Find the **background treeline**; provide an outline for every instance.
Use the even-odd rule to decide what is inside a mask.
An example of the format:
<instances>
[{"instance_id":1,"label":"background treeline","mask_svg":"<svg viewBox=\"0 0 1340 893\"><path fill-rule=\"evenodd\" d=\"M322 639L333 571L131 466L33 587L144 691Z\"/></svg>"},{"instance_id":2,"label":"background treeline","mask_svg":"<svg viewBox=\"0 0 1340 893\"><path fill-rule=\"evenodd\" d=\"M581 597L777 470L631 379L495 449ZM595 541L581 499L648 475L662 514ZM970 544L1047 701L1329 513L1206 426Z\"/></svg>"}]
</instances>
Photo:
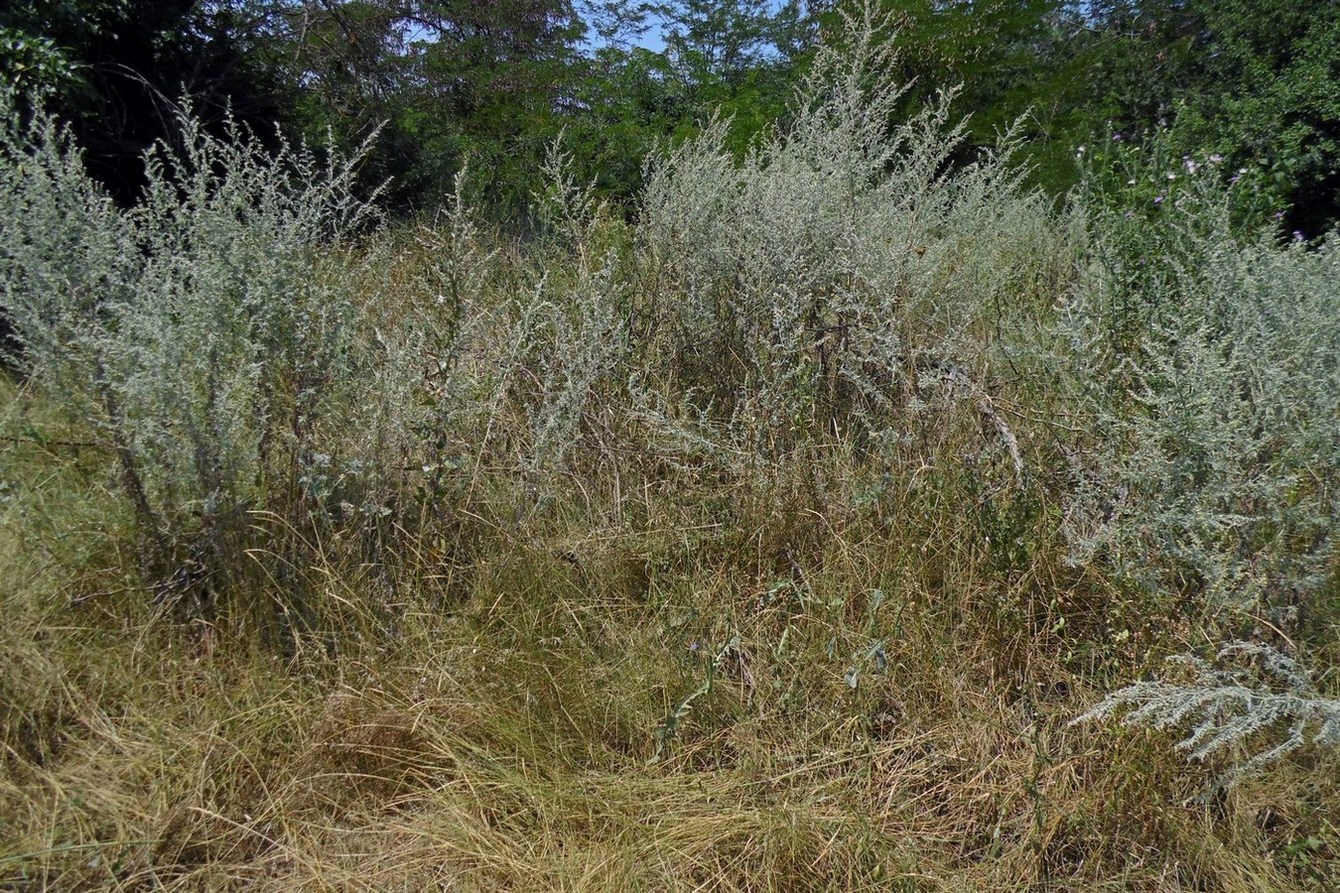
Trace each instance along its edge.
<instances>
[{"instance_id":1,"label":"background treeline","mask_svg":"<svg viewBox=\"0 0 1340 893\"><path fill-rule=\"evenodd\" d=\"M186 96L197 117L220 128L228 112L266 137L280 130L322 144L328 132L346 150L377 134L363 179L370 184L391 178L388 199L397 212L432 211L469 158L482 199L512 221L537 189L544 148L561 132L579 175L594 180L603 197L625 203L641 186L644 156L659 142L697 132L715 111L734 116L729 142L740 153L784 114L785 102L825 34L834 35L841 0L642 1L638 0L215 0L28 0L0 10L0 68L8 81L37 94L75 128L93 171L124 201L141 188L141 154L155 139L173 135L172 105ZM896 79L911 85L896 114L910 118L946 87L959 89L954 112L971 117L961 160L1021 120L1024 150L1038 184L1059 196L1078 178L1076 161L1109 151L1222 162L1224 177L1246 178L1253 187L1252 219L1283 221L1282 232L1314 237L1340 216L1340 4L1335 0L884 0L895 17Z\"/></svg>"}]
</instances>

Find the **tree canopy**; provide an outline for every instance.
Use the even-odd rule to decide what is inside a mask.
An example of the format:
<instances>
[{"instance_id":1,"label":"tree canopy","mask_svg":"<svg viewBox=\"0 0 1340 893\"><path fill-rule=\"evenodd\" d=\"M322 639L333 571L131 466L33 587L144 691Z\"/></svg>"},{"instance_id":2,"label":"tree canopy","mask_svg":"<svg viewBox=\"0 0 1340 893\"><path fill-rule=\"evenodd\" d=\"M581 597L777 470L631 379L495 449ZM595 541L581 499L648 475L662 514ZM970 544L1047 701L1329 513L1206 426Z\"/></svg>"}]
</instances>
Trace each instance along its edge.
<instances>
[{"instance_id":1,"label":"tree canopy","mask_svg":"<svg viewBox=\"0 0 1340 893\"><path fill-rule=\"evenodd\" d=\"M134 196L140 154L156 139L172 138L172 105L183 100L219 127L228 116L262 135L282 131L348 147L377 134L367 161L368 182L390 181L389 200L400 212L431 211L463 165L470 164L477 189L503 214L514 216L526 208L546 146L561 135L578 168L608 199L625 200L640 188L643 159L658 144L695 132L715 114L731 119L731 147L742 154L765 129L785 120L789 98L817 44L839 32L836 21L868 0L493 0L27 0L0 8L0 71L19 92L59 110L73 128L95 171L123 200ZM1077 156L1114 141L1180 155L1223 159L1225 174L1250 180L1268 207L1310 237L1340 219L1340 11L1340 0L995 0L871 0L886 17L899 80L908 85L898 115L914 115L944 89L956 90L955 111L969 120L961 161L1014 127L1037 184L1059 196L1077 179Z\"/></svg>"}]
</instances>

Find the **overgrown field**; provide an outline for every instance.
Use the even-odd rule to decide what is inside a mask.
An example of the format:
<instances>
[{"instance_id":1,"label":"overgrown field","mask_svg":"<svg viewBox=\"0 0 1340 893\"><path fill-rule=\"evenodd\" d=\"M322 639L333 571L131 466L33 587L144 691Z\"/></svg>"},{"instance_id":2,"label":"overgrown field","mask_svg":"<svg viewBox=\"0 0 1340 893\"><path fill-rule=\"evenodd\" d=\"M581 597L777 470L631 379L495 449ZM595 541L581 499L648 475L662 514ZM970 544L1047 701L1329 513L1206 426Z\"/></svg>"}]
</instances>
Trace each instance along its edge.
<instances>
[{"instance_id":1,"label":"overgrown field","mask_svg":"<svg viewBox=\"0 0 1340 893\"><path fill-rule=\"evenodd\" d=\"M357 165L293 149L274 159L241 134L225 144L189 127L185 144L153 153L143 203L127 211L105 199L56 125L0 112L0 287L12 373L0 387L0 885L7 889L680 891L1069 890L1333 891L1340 888L1340 588L1334 547L1340 482L1340 236L1308 244L1238 230L1213 164L1180 166L1157 202L1125 205L1081 189L1063 211L1023 187L1008 148L963 167L948 102L897 128L887 125L896 100L868 22L853 22L849 51L820 56L785 126L739 163L717 125L655 161L634 223L604 212L552 154L541 236L519 245L478 224L461 189L431 225L387 226L350 192Z\"/></svg>"}]
</instances>

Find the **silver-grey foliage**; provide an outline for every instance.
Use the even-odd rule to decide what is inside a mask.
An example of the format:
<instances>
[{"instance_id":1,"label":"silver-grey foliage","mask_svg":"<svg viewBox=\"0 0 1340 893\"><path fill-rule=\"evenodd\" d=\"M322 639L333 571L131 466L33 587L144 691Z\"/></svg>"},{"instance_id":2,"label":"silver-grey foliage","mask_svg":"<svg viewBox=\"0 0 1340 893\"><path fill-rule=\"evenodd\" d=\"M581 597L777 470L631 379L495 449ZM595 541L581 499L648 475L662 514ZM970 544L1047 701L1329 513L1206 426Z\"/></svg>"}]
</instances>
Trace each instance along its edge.
<instances>
[{"instance_id":1,"label":"silver-grey foliage","mask_svg":"<svg viewBox=\"0 0 1340 893\"><path fill-rule=\"evenodd\" d=\"M324 163L306 149L284 146L275 154L238 129L223 140L206 133L189 113L181 113L179 142L155 146L146 156L147 187L134 208L118 209L85 172L79 153L61 128L41 114L22 127L7 95L0 100L0 305L15 331L18 349L13 357L40 387L54 389L71 415L101 432L118 459L123 484L160 563L184 520L193 516L212 534L247 523L238 513L268 506L261 494L284 492L298 501L325 476L332 457L317 449L318 430L332 407L348 404L365 360L356 335L359 308L335 277L320 274L321 265L339 256L337 246L369 217L370 207L353 195L354 160L334 157Z\"/></svg>"},{"instance_id":2,"label":"silver-grey foliage","mask_svg":"<svg viewBox=\"0 0 1340 893\"><path fill-rule=\"evenodd\" d=\"M1064 333L1071 343L1074 380L1087 387L1088 403L1098 422L1098 447L1067 509L1066 525L1074 562L1101 560L1153 590L1192 587L1213 609L1254 610L1266 606L1286 627L1334 567L1335 527L1340 498L1340 239L1334 235L1315 248L1234 237L1222 202L1212 195L1188 197L1183 208L1173 209L1143 258L1113 241L1121 225L1097 220L1094 257L1063 312Z\"/></svg>"},{"instance_id":3,"label":"silver-grey foliage","mask_svg":"<svg viewBox=\"0 0 1340 893\"><path fill-rule=\"evenodd\" d=\"M417 344L433 358L430 424L440 441L428 464L459 460L469 452L477 462L485 454L504 459L529 476L562 470L580 440L585 420L601 392L601 383L612 379L627 352L626 324L619 310L627 302L614 251L595 250L593 233L603 217L589 190L572 184L564 157L555 146L546 165L550 189L539 200L540 209L561 243L556 253L542 255L552 268L536 267L512 257L512 280L495 282L501 267L497 250L490 250L463 196L464 173L437 226L421 234L435 277L438 299L408 320L398 337Z\"/></svg>"},{"instance_id":4,"label":"silver-grey foliage","mask_svg":"<svg viewBox=\"0 0 1340 893\"><path fill-rule=\"evenodd\" d=\"M1072 563L1103 565L1158 599L1185 598L1199 615L1296 636L1334 583L1336 528L1340 499L1340 238L1334 234L1317 246L1240 237L1229 225L1226 201L1216 186L1189 189L1158 221L1130 226L1108 212L1093 215L1090 259L1059 319L1074 381L1095 427L1094 445L1075 461L1077 484L1068 497L1063 524ZM1185 677L1175 681L1144 681L1118 689L1081 719L1105 718L1124 711L1123 723L1191 730L1178 747L1199 760L1246 748L1230 762L1229 780L1259 769L1311 742L1323 746L1340 746L1340 702L1318 693L1295 661L1264 645L1234 642L1219 650L1217 666L1195 657L1175 658Z\"/></svg>"},{"instance_id":5,"label":"silver-grey foliage","mask_svg":"<svg viewBox=\"0 0 1340 893\"><path fill-rule=\"evenodd\" d=\"M1091 710L1076 719L1077 723L1120 715L1122 724L1164 729L1190 729L1176 749L1186 752L1191 760L1204 760L1240 747L1255 751L1234 761L1224 780L1233 781L1260 769L1311 742L1322 747L1340 747L1340 700L1322 697L1298 663L1276 649L1258 643L1232 642L1219 648L1215 664L1191 655L1169 659L1170 669L1181 671L1181 681L1143 681L1113 692Z\"/></svg>"},{"instance_id":6,"label":"silver-grey foliage","mask_svg":"<svg viewBox=\"0 0 1340 893\"><path fill-rule=\"evenodd\" d=\"M1020 187L1021 172L1007 161L1008 147L967 165L949 163L962 141L962 128L950 125L950 94L904 123L891 124L902 91L888 79L890 42L884 39L885 23L868 3L847 18L843 41L822 49L799 89L786 128L768 135L739 163L725 146L727 123L719 120L651 165L639 231L657 288L654 314L662 338L646 365L674 370L688 396L678 405L643 399L644 415L669 451L715 442L718 455L773 456L835 424L878 435L886 431L926 369L951 364L985 378L994 348L991 322L997 303L1066 255L1041 198Z\"/></svg>"}]
</instances>

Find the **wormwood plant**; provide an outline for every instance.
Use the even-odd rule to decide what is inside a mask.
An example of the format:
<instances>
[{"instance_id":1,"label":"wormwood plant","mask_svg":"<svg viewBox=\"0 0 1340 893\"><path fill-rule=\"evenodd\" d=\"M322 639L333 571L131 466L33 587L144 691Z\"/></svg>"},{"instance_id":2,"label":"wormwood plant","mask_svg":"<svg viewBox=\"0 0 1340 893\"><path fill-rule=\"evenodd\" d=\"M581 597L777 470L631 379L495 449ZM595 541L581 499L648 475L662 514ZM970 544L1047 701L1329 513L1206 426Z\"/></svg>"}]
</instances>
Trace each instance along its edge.
<instances>
[{"instance_id":1,"label":"wormwood plant","mask_svg":"<svg viewBox=\"0 0 1340 893\"><path fill-rule=\"evenodd\" d=\"M1076 723L1122 715L1121 723L1163 729L1192 728L1176 748L1200 762L1241 747L1256 752L1236 762L1219 780L1230 784L1303 747L1310 740L1317 746L1340 747L1340 700L1322 697L1297 662L1273 648L1258 643L1234 642L1221 646L1213 663L1195 656L1182 656L1169 659L1171 675L1183 677L1178 681L1142 681L1112 693L1087 713L1076 719ZM1279 738L1284 739L1264 747L1261 742Z\"/></svg>"},{"instance_id":2,"label":"wormwood plant","mask_svg":"<svg viewBox=\"0 0 1340 893\"><path fill-rule=\"evenodd\" d=\"M1096 217L1094 258L1061 318L1074 353L1076 382L1084 383L1101 432L1090 469L1068 508L1066 524L1074 562L1101 559L1146 588L1194 594L1215 611L1269 611L1272 624L1297 630L1310 596L1333 569L1340 447L1334 435L1340 401L1340 240L1333 236L1318 247L1233 236L1223 196L1203 191L1185 194L1179 205L1136 234L1113 212Z\"/></svg>"},{"instance_id":3,"label":"wormwood plant","mask_svg":"<svg viewBox=\"0 0 1340 893\"><path fill-rule=\"evenodd\" d=\"M886 433L923 383L939 381L938 371L953 369L978 382L991 375L1000 301L1034 300L1030 284L1048 280L1063 253L1040 198L1021 189L1019 170L1008 162L1012 137L1004 135L1001 149L966 164L951 164L963 127L950 125L950 93L904 124L890 124L902 90L887 75L893 44L873 3L845 16L844 36L821 49L793 102L788 126L763 138L742 163L736 163L726 145L728 122L719 120L651 165L639 230L657 291L650 312L657 334L646 350L647 374L673 377L683 398L659 403L646 380L633 383L646 418L672 452L710 443L714 454L775 457L835 426L866 434Z\"/></svg>"},{"instance_id":4,"label":"wormwood plant","mask_svg":"<svg viewBox=\"0 0 1340 893\"><path fill-rule=\"evenodd\" d=\"M1073 379L1083 387L1099 433L1067 505L1063 526L1075 564L1099 563L1162 601L1178 600L1193 617L1219 627L1303 644L1326 641L1326 591L1333 586L1340 444L1335 437L1340 401L1340 240L1334 233L1321 245L1281 244L1269 234L1238 235L1230 225L1232 196L1195 181L1132 222L1119 208L1092 212L1093 255L1060 319L1071 349ZM1301 748L1310 729L1316 745L1340 745L1340 705L1319 695L1295 661L1265 645L1234 642L1220 648L1217 666L1196 657L1174 658L1182 679L1136 683L1113 692L1082 719L1099 719L1125 712L1123 723L1193 730L1178 746L1196 760L1247 751L1223 776L1228 782Z\"/></svg>"},{"instance_id":5,"label":"wormwood plant","mask_svg":"<svg viewBox=\"0 0 1340 893\"><path fill-rule=\"evenodd\" d=\"M205 133L187 111L180 113L180 142L156 146L145 155L147 187L132 209L117 209L85 172L76 148L56 122L40 114L21 125L7 94L0 102L0 305L15 330L17 349L10 354L36 386L57 395L73 418L92 427L116 459L124 492L133 505L146 569L160 580L173 575L177 582L244 570L250 510L266 509L294 521L306 513L333 458L320 447L322 420L347 399L362 375L357 307L332 276L320 273L340 243L369 219L369 208L351 193L356 158L320 160L306 149L286 146L268 154L252 136L234 127L223 140Z\"/></svg>"},{"instance_id":6,"label":"wormwood plant","mask_svg":"<svg viewBox=\"0 0 1340 893\"><path fill-rule=\"evenodd\" d=\"M564 469L584 430L584 419L600 398L616 396L609 386L626 355L628 288L619 260L618 241L601 249L597 231L605 219L589 190L574 185L567 172L567 158L554 147L543 170L551 185L537 203L555 243L537 251L538 261L503 255L488 243L464 197L466 174L462 174L437 226L421 235L429 256L437 298L417 309L401 337L432 357L427 398L430 410L421 423L429 452L426 465L436 468L459 463L504 462L535 484L537 478Z\"/></svg>"}]
</instances>

